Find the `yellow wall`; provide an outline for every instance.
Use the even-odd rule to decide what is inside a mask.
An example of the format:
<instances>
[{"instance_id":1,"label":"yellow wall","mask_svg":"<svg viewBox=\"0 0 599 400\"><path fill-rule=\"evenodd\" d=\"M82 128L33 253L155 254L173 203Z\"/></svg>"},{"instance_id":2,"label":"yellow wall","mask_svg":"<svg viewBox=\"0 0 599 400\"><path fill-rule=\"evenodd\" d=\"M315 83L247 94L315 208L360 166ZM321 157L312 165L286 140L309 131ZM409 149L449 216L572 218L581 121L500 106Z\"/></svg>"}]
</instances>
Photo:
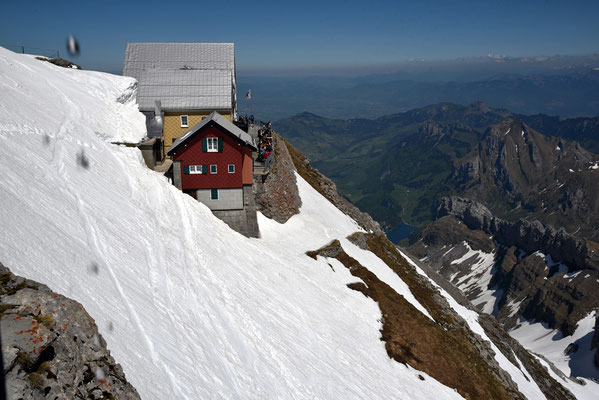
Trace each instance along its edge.
<instances>
[{"instance_id":1,"label":"yellow wall","mask_svg":"<svg viewBox=\"0 0 599 400\"><path fill-rule=\"evenodd\" d=\"M193 127L193 126L202 121L203 117L210 115L211 111L195 111L193 112L165 112L163 124L163 134L164 152L166 154L175 140ZM181 127L180 118L181 115L188 115L188 127L184 128ZM230 120L231 118L231 111L218 111L221 115Z\"/></svg>"}]
</instances>

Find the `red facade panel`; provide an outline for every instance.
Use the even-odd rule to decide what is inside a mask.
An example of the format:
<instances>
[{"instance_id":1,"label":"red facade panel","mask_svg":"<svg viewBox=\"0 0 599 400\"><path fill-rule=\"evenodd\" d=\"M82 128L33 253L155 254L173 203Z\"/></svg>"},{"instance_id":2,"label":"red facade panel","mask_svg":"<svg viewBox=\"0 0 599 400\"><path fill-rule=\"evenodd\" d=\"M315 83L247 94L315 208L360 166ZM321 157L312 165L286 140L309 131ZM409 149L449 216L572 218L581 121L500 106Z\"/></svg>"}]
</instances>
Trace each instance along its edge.
<instances>
[{"instance_id":1,"label":"red facade panel","mask_svg":"<svg viewBox=\"0 0 599 400\"><path fill-rule=\"evenodd\" d=\"M173 155L173 159L181 162L182 189L240 188L241 188L247 179L243 179L244 164L247 164L247 158L243 154L252 153L250 149L236 140L216 126L208 126L191 139L181 146ZM203 152L202 139L212 137L222 138L222 151L216 152ZM192 165L204 165L208 168L205 174L185 174L185 168ZM228 169L229 164L235 165L235 173L229 173ZM217 165L217 173L212 175L210 165ZM249 162L253 162L250 156Z\"/></svg>"}]
</instances>

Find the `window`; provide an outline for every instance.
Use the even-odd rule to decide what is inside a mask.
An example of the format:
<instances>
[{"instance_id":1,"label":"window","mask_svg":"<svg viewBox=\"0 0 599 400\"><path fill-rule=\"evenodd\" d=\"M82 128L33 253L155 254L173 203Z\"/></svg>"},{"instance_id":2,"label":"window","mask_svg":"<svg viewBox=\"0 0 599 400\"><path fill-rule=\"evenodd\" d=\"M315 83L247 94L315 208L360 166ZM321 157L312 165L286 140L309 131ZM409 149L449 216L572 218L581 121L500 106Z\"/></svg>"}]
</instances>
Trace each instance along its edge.
<instances>
[{"instance_id":1,"label":"window","mask_svg":"<svg viewBox=\"0 0 599 400\"><path fill-rule=\"evenodd\" d=\"M188 127L188 115L181 115L180 118L180 124L182 128L184 128Z\"/></svg>"},{"instance_id":2,"label":"window","mask_svg":"<svg viewBox=\"0 0 599 400\"><path fill-rule=\"evenodd\" d=\"M235 173L235 165L233 164L229 164L228 167L228 173Z\"/></svg>"},{"instance_id":3,"label":"window","mask_svg":"<svg viewBox=\"0 0 599 400\"><path fill-rule=\"evenodd\" d=\"M218 189L211 189L210 198L212 200L218 200L219 192L218 194Z\"/></svg>"},{"instance_id":4,"label":"window","mask_svg":"<svg viewBox=\"0 0 599 400\"><path fill-rule=\"evenodd\" d=\"M217 152L218 150L218 138L212 137L208 138L207 139L207 151L210 152Z\"/></svg>"},{"instance_id":5,"label":"window","mask_svg":"<svg viewBox=\"0 0 599 400\"><path fill-rule=\"evenodd\" d=\"M205 173L205 166L199 165L190 165L189 168L189 173L192 174L200 174Z\"/></svg>"},{"instance_id":6,"label":"window","mask_svg":"<svg viewBox=\"0 0 599 400\"><path fill-rule=\"evenodd\" d=\"M210 165L210 173L212 174L216 174L217 172L217 165Z\"/></svg>"}]
</instances>

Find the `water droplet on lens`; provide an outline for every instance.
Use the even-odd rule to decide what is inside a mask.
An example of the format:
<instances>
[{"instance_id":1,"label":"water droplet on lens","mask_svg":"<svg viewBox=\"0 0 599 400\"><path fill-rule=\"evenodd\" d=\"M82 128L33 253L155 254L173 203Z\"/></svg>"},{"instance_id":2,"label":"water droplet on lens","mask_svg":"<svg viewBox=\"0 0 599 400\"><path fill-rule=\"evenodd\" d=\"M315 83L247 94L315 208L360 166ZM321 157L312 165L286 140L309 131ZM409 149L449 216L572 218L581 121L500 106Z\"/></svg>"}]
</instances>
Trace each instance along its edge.
<instances>
[{"instance_id":1,"label":"water droplet on lens","mask_svg":"<svg viewBox=\"0 0 599 400\"><path fill-rule=\"evenodd\" d=\"M79 45L76 39L73 35L69 35L67 39L67 49L68 53L72 56L77 56L79 53Z\"/></svg>"}]
</instances>

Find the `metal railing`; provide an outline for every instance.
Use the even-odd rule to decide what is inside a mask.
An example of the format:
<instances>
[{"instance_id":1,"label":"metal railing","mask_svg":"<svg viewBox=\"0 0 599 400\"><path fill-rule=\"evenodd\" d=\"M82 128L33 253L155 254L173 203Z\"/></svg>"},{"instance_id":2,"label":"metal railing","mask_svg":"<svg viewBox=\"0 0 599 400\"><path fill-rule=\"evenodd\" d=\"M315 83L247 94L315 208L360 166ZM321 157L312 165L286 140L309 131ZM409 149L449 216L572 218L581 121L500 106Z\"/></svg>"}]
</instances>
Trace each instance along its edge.
<instances>
[{"instance_id":1,"label":"metal railing","mask_svg":"<svg viewBox=\"0 0 599 400\"><path fill-rule=\"evenodd\" d=\"M19 45L10 45L0 44L3 47L16 53L29 54L43 56L53 58L61 58L58 50L39 48L32 47Z\"/></svg>"}]
</instances>

